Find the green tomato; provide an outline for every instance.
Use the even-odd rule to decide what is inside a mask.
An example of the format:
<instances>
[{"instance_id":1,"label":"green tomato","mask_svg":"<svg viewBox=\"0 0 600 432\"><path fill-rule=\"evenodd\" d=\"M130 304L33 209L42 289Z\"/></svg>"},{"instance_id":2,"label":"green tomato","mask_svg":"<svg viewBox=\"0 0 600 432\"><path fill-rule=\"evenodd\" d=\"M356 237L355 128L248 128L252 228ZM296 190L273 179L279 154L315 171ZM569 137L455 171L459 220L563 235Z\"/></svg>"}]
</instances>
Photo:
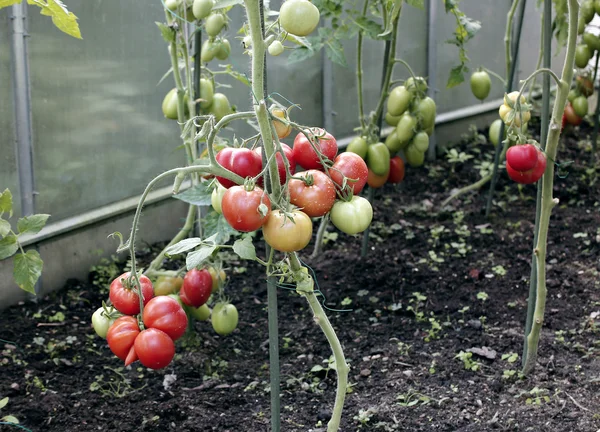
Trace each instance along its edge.
<instances>
[{"instance_id":1,"label":"green tomato","mask_svg":"<svg viewBox=\"0 0 600 432\"><path fill-rule=\"evenodd\" d=\"M408 143L408 141L404 142L402 142L398 139L396 131L394 129L388 136L385 141L385 145L386 145L390 153L391 154L395 154L399 151L406 147Z\"/></svg>"},{"instance_id":2,"label":"green tomato","mask_svg":"<svg viewBox=\"0 0 600 432\"><path fill-rule=\"evenodd\" d=\"M578 21L578 35L582 35L584 33L586 26L586 24L584 20L580 17Z\"/></svg>"},{"instance_id":3,"label":"green tomato","mask_svg":"<svg viewBox=\"0 0 600 432\"><path fill-rule=\"evenodd\" d=\"M408 108L413 98L413 94L404 86L398 86L391 91L387 101L387 112L392 116L399 116L403 114Z\"/></svg>"},{"instance_id":4,"label":"green tomato","mask_svg":"<svg viewBox=\"0 0 600 432\"><path fill-rule=\"evenodd\" d=\"M567 98L569 102L571 102L578 96L578 92L574 89L573 89L569 91Z\"/></svg>"},{"instance_id":5,"label":"green tomato","mask_svg":"<svg viewBox=\"0 0 600 432\"><path fill-rule=\"evenodd\" d=\"M491 88L491 80L489 75L486 71L478 71L472 74L470 80L470 84L473 95L478 99L482 101L487 98L490 92Z\"/></svg>"},{"instance_id":6,"label":"green tomato","mask_svg":"<svg viewBox=\"0 0 600 432\"><path fill-rule=\"evenodd\" d=\"M420 151L415 145L410 145L404 150L406 162L413 167L418 167L423 165L425 157L425 153Z\"/></svg>"},{"instance_id":7,"label":"green tomato","mask_svg":"<svg viewBox=\"0 0 600 432\"><path fill-rule=\"evenodd\" d=\"M211 198L211 204L213 208L218 214L222 214L222 209L221 205L223 197L223 196L227 190L227 189L217 182L217 187L212 191Z\"/></svg>"},{"instance_id":8,"label":"green tomato","mask_svg":"<svg viewBox=\"0 0 600 432\"><path fill-rule=\"evenodd\" d=\"M214 93L213 100L211 105L209 108L209 112L215 116L217 122L221 120L224 116L232 113L232 109L228 99L225 94L219 93Z\"/></svg>"},{"instance_id":9,"label":"green tomato","mask_svg":"<svg viewBox=\"0 0 600 432\"><path fill-rule=\"evenodd\" d=\"M209 16L214 6L214 0L194 0L192 8L193 13L196 19L201 20Z\"/></svg>"},{"instance_id":10,"label":"green tomato","mask_svg":"<svg viewBox=\"0 0 600 432\"><path fill-rule=\"evenodd\" d=\"M600 38L597 36L591 33L585 32L582 37L583 42L589 47L591 51L596 51L600 50Z\"/></svg>"},{"instance_id":11,"label":"green tomato","mask_svg":"<svg viewBox=\"0 0 600 432\"><path fill-rule=\"evenodd\" d=\"M237 327L239 320L238 312L235 306L229 303L217 303L213 309L211 319L212 326L216 333L222 336L225 336L233 332Z\"/></svg>"},{"instance_id":12,"label":"green tomato","mask_svg":"<svg viewBox=\"0 0 600 432\"><path fill-rule=\"evenodd\" d=\"M424 97L417 105L416 112L417 116L421 121L421 125L423 129L428 129L434 127L435 123L436 113L436 104L434 100L429 97Z\"/></svg>"},{"instance_id":13,"label":"green tomato","mask_svg":"<svg viewBox=\"0 0 600 432\"><path fill-rule=\"evenodd\" d=\"M169 294L168 297L170 297L176 300L180 305L180 306L184 307L186 306L183 302L178 294Z\"/></svg>"},{"instance_id":14,"label":"green tomato","mask_svg":"<svg viewBox=\"0 0 600 432\"><path fill-rule=\"evenodd\" d=\"M421 152L423 152L423 153L427 151L429 147L429 136L426 132L422 131L418 132L413 139L411 144Z\"/></svg>"},{"instance_id":15,"label":"green tomato","mask_svg":"<svg viewBox=\"0 0 600 432\"><path fill-rule=\"evenodd\" d=\"M401 116L394 116L392 115L388 112L386 112L385 117L385 122L390 126L395 126L397 125L399 121Z\"/></svg>"},{"instance_id":16,"label":"green tomato","mask_svg":"<svg viewBox=\"0 0 600 432\"><path fill-rule=\"evenodd\" d=\"M178 101L177 90L178 89L174 88L169 91L163 100L162 105L162 109L163 113L166 118L171 119L178 120ZM188 110L187 104L188 100L187 93L184 96L184 113L187 114Z\"/></svg>"},{"instance_id":17,"label":"green tomato","mask_svg":"<svg viewBox=\"0 0 600 432\"><path fill-rule=\"evenodd\" d=\"M182 2L182 0L165 0L164 4L167 9L173 12L175 12L179 6Z\"/></svg>"},{"instance_id":18,"label":"green tomato","mask_svg":"<svg viewBox=\"0 0 600 432\"><path fill-rule=\"evenodd\" d=\"M279 21L284 30L293 35L298 36L306 36L313 32L318 27L320 16L319 9L307 0L287 0L282 5L280 9Z\"/></svg>"},{"instance_id":19,"label":"green tomato","mask_svg":"<svg viewBox=\"0 0 600 432\"><path fill-rule=\"evenodd\" d=\"M575 56L575 65L579 68L584 68L587 66L590 59L592 55L590 48L585 44L581 44L576 47Z\"/></svg>"},{"instance_id":20,"label":"green tomato","mask_svg":"<svg viewBox=\"0 0 600 432\"><path fill-rule=\"evenodd\" d=\"M219 13L215 13L210 15L205 22L205 31L209 36L214 37L218 35L222 30L226 24L226 20L224 15Z\"/></svg>"},{"instance_id":21,"label":"green tomato","mask_svg":"<svg viewBox=\"0 0 600 432\"><path fill-rule=\"evenodd\" d=\"M100 307L93 313L92 318L92 325L97 335L105 339L109 328L115 322L116 316L113 319L112 315L109 319L105 312L104 307ZM116 310L112 306L107 308L109 314L117 314Z\"/></svg>"},{"instance_id":22,"label":"green tomato","mask_svg":"<svg viewBox=\"0 0 600 432\"><path fill-rule=\"evenodd\" d=\"M390 164L390 153L387 146L383 142L379 142L368 146L367 157L366 161L367 161L368 168L372 170L375 174L381 176L385 175L389 172Z\"/></svg>"},{"instance_id":23,"label":"green tomato","mask_svg":"<svg viewBox=\"0 0 600 432\"><path fill-rule=\"evenodd\" d=\"M596 14L600 15L600 0L594 0L594 6L595 12Z\"/></svg>"},{"instance_id":24,"label":"green tomato","mask_svg":"<svg viewBox=\"0 0 600 432\"><path fill-rule=\"evenodd\" d=\"M496 146L500 141L500 131L502 123L502 119L496 119L490 126L489 130L488 135L490 142ZM506 136L506 131L505 134Z\"/></svg>"},{"instance_id":25,"label":"green tomato","mask_svg":"<svg viewBox=\"0 0 600 432\"><path fill-rule=\"evenodd\" d=\"M202 45L201 50L201 62L209 62L213 60L217 54L219 50L219 45L207 39Z\"/></svg>"},{"instance_id":26,"label":"green tomato","mask_svg":"<svg viewBox=\"0 0 600 432\"><path fill-rule=\"evenodd\" d=\"M593 0L585 0L581 3L580 10L580 14L579 16L586 24L592 21L593 18L595 13L595 5Z\"/></svg>"},{"instance_id":27,"label":"green tomato","mask_svg":"<svg viewBox=\"0 0 600 432\"><path fill-rule=\"evenodd\" d=\"M368 146L366 139L362 137L356 137L351 140L347 147L346 151L358 154L361 158L366 159L367 156Z\"/></svg>"},{"instance_id":28,"label":"green tomato","mask_svg":"<svg viewBox=\"0 0 600 432\"><path fill-rule=\"evenodd\" d=\"M207 321L211 314L211 310L206 303L200 306L200 307L196 308L192 306L187 306L186 304L185 310L194 318L199 321Z\"/></svg>"},{"instance_id":29,"label":"green tomato","mask_svg":"<svg viewBox=\"0 0 600 432\"><path fill-rule=\"evenodd\" d=\"M218 48L216 52L215 57L220 60L226 60L229 56L231 52L231 46L228 40L227 39L223 39L219 45L218 43Z\"/></svg>"},{"instance_id":30,"label":"green tomato","mask_svg":"<svg viewBox=\"0 0 600 432\"><path fill-rule=\"evenodd\" d=\"M574 110L577 115L577 116L582 117L586 116L588 113L588 101L586 97L584 96L578 96L573 100L572 105Z\"/></svg>"},{"instance_id":31,"label":"green tomato","mask_svg":"<svg viewBox=\"0 0 600 432\"><path fill-rule=\"evenodd\" d=\"M398 140L402 143L406 143L410 141L413 137L415 133L415 129L417 125L417 118L413 116L408 113L404 113L401 117L396 127L396 133Z\"/></svg>"},{"instance_id":32,"label":"green tomato","mask_svg":"<svg viewBox=\"0 0 600 432\"><path fill-rule=\"evenodd\" d=\"M209 108L212 103L214 95L214 89L212 81L208 79L201 78L199 84L199 90L200 92L199 96L201 99L200 106L203 110Z\"/></svg>"},{"instance_id":33,"label":"green tomato","mask_svg":"<svg viewBox=\"0 0 600 432\"><path fill-rule=\"evenodd\" d=\"M368 200L355 194L350 201L337 200L330 211L331 221L336 228L347 234L353 235L364 231L371 223L373 215L373 210L371 205Z\"/></svg>"},{"instance_id":34,"label":"green tomato","mask_svg":"<svg viewBox=\"0 0 600 432\"><path fill-rule=\"evenodd\" d=\"M281 55L284 51L285 48L281 42L277 40L275 40L269 45L268 50L269 54L273 56L277 56Z\"/></svg>"},{"instance_id":35,"label":"green tomato","mask_svg":"<svg viewBox=\"0 0 600 432\"><path fill-rule=\"evenodd\" d=\"M415 77L415 80L411 77L406 80L404 85L409 91L414 93L418 92L422 93L426 92L428 88L426 80L422 77Z\"/></svg>"}]
</instances>

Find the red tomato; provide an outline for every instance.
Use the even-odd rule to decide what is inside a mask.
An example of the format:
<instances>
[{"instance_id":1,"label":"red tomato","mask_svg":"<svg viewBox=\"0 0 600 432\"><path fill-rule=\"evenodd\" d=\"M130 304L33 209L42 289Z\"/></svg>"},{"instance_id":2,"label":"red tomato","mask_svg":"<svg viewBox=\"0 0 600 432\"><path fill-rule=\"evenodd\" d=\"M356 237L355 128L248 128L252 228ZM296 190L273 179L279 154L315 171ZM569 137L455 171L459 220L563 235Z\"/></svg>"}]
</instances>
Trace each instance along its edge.
<instances>
[{"instance_id":1,"label":"red tomato","mask_svg":"<svg viewBox=\"0 0 600 432\"><path fill-rule=\"evenodd\" d=\"M564 115L566 119L567 122L572 125L576 126L581 124L583 119L576 114L573 107L569 102L565 108Z\"/></svg>"},{"instance_id":2,"label":"red tomato","mask_svg":"<svg viewBox=\"0 0 600 432\"><path fill-rule=\"evenodd\" d=\"M218 152L215 159L225 168L235 173L244 178L257 176L262 171L262 162L260 157L254 152L245 148L234 148L228 147ZM217 180L226 188L229 188L235 185L235 183L227 179L217 176Z\"/></svg>"},{"instance_id":3,"label":"red tomato","mask_svg":"<svg viewBox=\"0 0 600 432\"><path fill-rule=\"evenodd\" d=\"M403 181L405 174L405 165L403 160L399 156L395 156L390 159L390 166L389 175L387 181L389 183L399 183Z\"/></svg>"},{"instance_id":4,"label":"red tomato","mask_svg":"<svg viewBox=\"0 0 600 432\"><path fill-rule=\"evenodd\" d=\"M136 352L134 348L134 343L140 332L137 320L133 317L129 316L123 316L118 318L108 330L107 335L107 341L110 349L119 359L124 360L126 366L134 362L137 358Z\"/></svg>"},{"instance_id":5,"label":"red tomato","mask_svg":"<svg viewBox=\"0 0 600 432\"><path fill-rule=\"evenodd\" d=\"M368 172L367 184L372 188L377 189L375 188L380 188L387 182L390 172L389 172L385 175L378 175L374 173L370 168Z\"/></svg>"},{"instance_id":6,"label":"red tomato","mask_svg":"<svg viewBox=\"0 0 600 432\"><path fill-rule=\"evenodd\" d=\"M509 148L506 153L506 161L514 171L526 171L530 170L536 166L538 162L538 155L537 148L531 144L525 144L521 145L516 145Z\"/></svg>"},{"instance_id":7,"label":"red tomato","mask_svg":"<svg viewBox=\"0 0 600 432\"><path fill-rule=\"evenodd\" d=\"M507 173L511 179L518 183L525 184L531 184L537 182L543 175L545 171L547 162L546 159L546 155L542 151L538 149L537 158L537 163L532 169L525 171L518 171L514 169L507 163L506 167Z\"/></svg>"},{"instance_id":8,"label":"red tomato","mask_svg":"<svg viewBox=\"0 0 600 432\"><path fill-rule=\"evenodd\" d=\"M271 205L269 197L265 194L263 190L257 187L250 191L245 190L243 186L235 186L228 189L224 195L221 205L223 215L227 221L234 229L244 232L249 232L257 230L264 224L271 209ZM260 207L263 203L267 208L262 215Z\"/></svg>"},{"instance_id":9,"label":"red tomato","mask_svg":"<svg viewBox=\"0 0 600 432\"><path fill-rule=\"evenodd\" d=\"M352 191L354 195L358 195L362 190L367 182L368 172L367 164L365 162L360 156L352 152L344 152L337 156L331 168L328 172L331 178L340 190L344 182L344 176L346 179L346 184Z\"/></svg>"},{"instance_id":10,"label":"red tomato","mask_svg":"<svg viewBox=\"0 0 600 432\"><path fill-rule=\"evenodd\" d=\"M281 143L282 148L285 155L289 163L289 169L292 176L295 172L296 168L296 163L294 159L292 149L287 144ZM286 174L285 165L281 153L277 152L275 156L277 163L278 170L279 174L280 183L281 185L285 184L286 180ZM253 151L258 154L262 162L262 147L258 147ZM263 187L263 178L261 177L258 182L259 186Z\"/></svg>"},{"instance_id":11,"label":"red tomato","mask_svg":"<svg viewBox=\"0 0 600 432\"><path fill-rule=\"evenodd\" d=\"M312 128L305 131L310 138L313 144L307 139L306 135L301 131L294 140L293 149L293 153L296 163L307 169L315 169L323 171L324 169L316 152L315 147L322 155L323 159L333 161L338 151L337 143L334 137L323 129L317 128Z\"/></svg>"},{"instance_id":12,"label":"red tomato","mask_svg":"<svg viewBox=\"0 0 600 432\"><path fill-rule=\"evenodd\" d=\"M195 307L199 307L207 302L212 292L212 278L209 271L205 269L200 270L196 269L192 269L186 273L182 287L180 291L179 295L184 304Z\"/></svg>"},{"instance_id":13,"label":"red tomato","mask_svg":"<svg viewBox=\"0 0 600 432\"><path fill-rule=\"evenodd\" d=\"M167 296L154 297L144 308L143 315L143 323L146 328L156 328L165 332L171 339L176 340L184 334L187 328L188 322L187 315L177 300Z\"/></svg>"},{"instance_id":14,"label":"red tomato","mask_svg":"<svg viewBox=\"0 0 600 432\"><path fill-rule=\"evenodd\" d=\"M146 367L153 369L160 369L167 366L172 360L175 354L175 346L173 340L164 332L155 328L149 328L140 333L135 340L134 348L141 363Z\"/></svg>"},{"instance_id":15,"label":"red tomato","mask_svg":"<svg viewBox=\"0 0 600 432\"><path fill-rule=\"evenodd\" d=\"M316 170L309 170L297 174L296 177L301 177L305 180L297 179L291 179L288 184L288 188L290 195L290 202L298 207L310 217L319 217L324 215L330 211L336 199L336 190L333 181L323 172Z\"/></svg>"},{"instance_id":16,"label":"red tomato","mask_svg":"<svg viewBox=\"0 0 600 432\"><path fill-rule=\"evenodd\" d=\"M109 295L110 300L115 308L120 312L127 315L134 315L140 312L139 298L137 292L137 288L133 287L130 289L122 284L129 278L130 274L131 273L127 272L113 280L110 286ZM145 276L141 275L139 278L144 305L152 298L154 297L154 292L152 282Z\"/></svg>"}]
</instances>

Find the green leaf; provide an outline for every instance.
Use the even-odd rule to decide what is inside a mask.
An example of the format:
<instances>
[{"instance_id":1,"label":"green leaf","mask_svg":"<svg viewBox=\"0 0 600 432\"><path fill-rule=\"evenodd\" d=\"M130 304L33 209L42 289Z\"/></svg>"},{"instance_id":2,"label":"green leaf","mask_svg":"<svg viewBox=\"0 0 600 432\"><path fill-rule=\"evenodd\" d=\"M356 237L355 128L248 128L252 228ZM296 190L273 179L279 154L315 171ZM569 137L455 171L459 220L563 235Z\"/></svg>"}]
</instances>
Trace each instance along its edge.
<instances>
[{"instance_id":1,"label":"green leaf","mask_svg":"<svg viewBox=\"0 0 600 432\"><path fill-rule=\"evenodd\" d=\"M359 16L354 22L359 28L362 33L366 36L372 39L378 39L378 35L382 33L384 29L380 24L364 16Z\"/></svg>"},{"instance_id":2,"label":"green leaf","mask_svg":"<svg viewBox=\"0 0 600 432\"><path fill-rule=\"evenodd\" d=\"M43 0L28 0L28 4L36 5L41 8L41 14L52 17L52 21L57 28L67 34L76 38L82 39L78 23L77 22L77 18L73 13L68 11L65 5L59 0L47 0L47 2Z\"/></svg>"},{"instance_id":3,"label":"green leaf","mask_svg":"<svg viewBox=\"0 0 600 432\"><path fill-rule=\"evenodd\" d=\"M233 245L233 249L235 253L243 259L250 260L256 260L256 253L255 248L250 237L244 237L246 238L236 240Z\"/></svg>"},{"instance_id":4,"label":"green leaf","mask_svg":"<svg viewBox=\"0 0 600 432\"><path fill-rule=\"evenodd\" d=\"M225 8L229 8L236 5L240 5L243 4L243 0L218 0L213 7L213 10L221 9Z\"/></svg>"},{"instance_id":5,"label":"green leaf","mask_svg":"<svg viewBox=\"0 0 600 432\"><path fill-rule=\"evenodd\" d=\"M7 404L9 400L9 399L10 398L6 397L1 400L0 401L0 409L4 408Z\"/></svg>"},{"instance_id":6,"label":"green leaf","mask_svg":"<svg viewBox=\"0 0 600 432\"><path fill-rule=\"evenodd\" d=\"M5 189L0 195L0 216L1 216L5 213L9 213L9 217L12 217L13 213L13 204L12 195L9 189Z\"/></svg>"},{"instance_id":7,"label":"green leaf","mask_svg":"<svg viewBox=\"0 0 600 432\"><path fill-rule=\"evenodd\" d=\"M0 0L0 9L16 4L21 3L22 0Z\"/></svg>"},{"instance_id":8,"label":"green leaf","mask_svg":"<svg viewBox=\"0 0 600 432\"><path fill-rule=\"evenodd\" d=\"M202 245L199 249L189 253L186 258L186 266L188 271L199 266L201 264L212 255L214 251L219 247L215 245Z\"/></svg>"},{"instance_id":9,"label":"green leaf","mask_svg":"<svg viewBox=\"0 0 600 432\"><path fill-rule=\"evenodd\" d=\"M38 252L34 250L30 250L23 254L19 254L15 256L13 274L15 281L20 288L35 295L35 284L41 275L43 267L43 262Z\"/></svg>"},{"instance_id":10,"label":"green leaf","mask_svg":"<svg viewBox=\"0 0 600 432\"><path fill-rule=\"evenodd\" d=\"M203 218L203 233L207 236L215 236L215 242L218 244L226 244L230 240L231 236L239 234L238 231L234 230L225 219L223 215L212 211Z\"/></svg>"},{"instance_id":11,"label":"green leaf","mask_svg":"<svg viewBox=\"0 0 600 432\"><path fill-rule=\"evenodd\" d=\"M424 0L405 0L405 2L411 6L412 6L419 9L424 10Z\"/></svg>"},{"instance_id":12,"label":"green leaf","mask_svg":"<svg viewBox=\"0 0 600 432\"><path fill-rule=\"evenodd\" d=\"M8 415L3 417L2 416L2 420L6 422L15 424L19 424L19 420L15 417L12 415Z\"/></svg>"},{"instance_id":13,"label":"green leaf","mask_svg":"<svg viewBox=\"0 0 600 432\"><path fill-rule=\"evenodd\" d=\"M50 216L49 214L35 214L37 215L28 216L18 219L17 226L18 230L20 234L29 233L35 234L41 231L46 224L47 220Z\"/></svg>"},{"instance_id":14,"label":"green leaf","mask_svg":"<svg viewBox=\"0 0 600 432\"><path fill-rule=\"evenodd\" d=\"M7 235L11 230L11 226L9 222L5 220L0 218L0 238L1 238Z\"/></svg>"},{"instance_id":15,"label":"green leaf","mask_svg":"<svg viewBox=\"0 0 600 432\"><path fill-rule=\"evenodd\" d=\"M167 43L171 43L175 42L176 36L176 34L173 28L169 26L159 22L155 22L156 26L157 25L161 32L163 38Z\"/></svg>"},{"instance_id":16,"label":"green leaf","mask_svg":"<svg viewBox=\"0 0 600 432\"><path fill-rule=\"evenodd\" d=\"M211 196L213 188L209 187L208 183L204 182L196 185L190 188L179 194L172 196L175 198L190 204L198 206L211 206Z\"/></svg>"},{"instance_id":17,"label":"green leaf","mask_svg":"<svg viewBox=\"0 0 600 432\"><path fill-rule=\"evenodd\" d=\"M13 234L9 234L9 235L0 240L0 260L5 259L15 254L19 249L17 237Z\"/></svg>"},{"instance_id":18,"label":"green leaf","mask_svg":"<svg viewBox=\"0 0 600 432\"><path fill-rule=\"evenodd\" d=\"M178 255L179 254L187 251L193 249L202 243L202 238L189 238L183 240L168 247L165 251L165 255L168 256Z\"/></svg>"},{"instance_id":19,"label":"green leaf","mask_svg":"<svg viewBox=\"0 0 600 432\"><path fill-rule=\"evenodd\" d=\"M451 88L460 85L465 79L464 75L465 71L465 66L461 64L455 67L451 70L449 78L447 84L446 88Z\"/></svg>"}]
</instances>

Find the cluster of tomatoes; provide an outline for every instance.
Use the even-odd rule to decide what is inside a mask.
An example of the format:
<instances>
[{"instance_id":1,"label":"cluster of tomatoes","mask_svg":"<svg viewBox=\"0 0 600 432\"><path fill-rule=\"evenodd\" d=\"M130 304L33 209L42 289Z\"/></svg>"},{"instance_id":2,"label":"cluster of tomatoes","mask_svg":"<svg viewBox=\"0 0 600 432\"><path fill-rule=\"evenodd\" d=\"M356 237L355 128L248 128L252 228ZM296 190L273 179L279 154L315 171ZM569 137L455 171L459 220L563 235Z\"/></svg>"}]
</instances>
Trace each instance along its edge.
<instances>
[{"instance_id":1,"label":"cluster of tomatoes","mask_svg":"<svg viewBox=\"0 0 600 432\"><path fill-rule=\"evenodd\" d=\"M126 366L138 360L146 367L153 369L165 368L172 360L175 353L175 341L185 334L189 322L188 315L195 319L204 321L210 317L214 330L221 335L227 335L237 327L238 319L237 309L232 304L225 302L217 302L211 311L207 304L212 293L217 291L225 279L225 273L212 268L208 269L193 269L187 272L184 278L176 277L160 277L154 286L149 278L143 275L138 277L140 287L136 289L134 279L130 279L130 273L125 273L112 281L109 293L111 307L104 306L96 310L92 317L93 328L100 337L106 338L110 349L118 358L124 361ZM143 311L140 315L140 303L138 291L142 293L143 301Z\"/></svg>"},{"instance_id":2,"label":"cluster of tomatoes","mask_svg":"<svg viewBox=\"0 0 600 432\"><path fill-rule=\"evenodd\" d=\"M585 68L590 60L593 56L595 51L600 50L600 38L594 34L586 30L586 26L591 22L596 14L600 15L600 0L583 0L581 2L578 26L578 34L582 35L580 43L577 45L575 55L575 65L579 68Z\"/></svg>"},{"instance_id":3,"label":"cluster of tomatoes","mask_svg":"<svg viewBox=\"0 0 600 432\"><path fill-rule=\"evenodd\" d=\"M582 123L583 119L588 113L589 106L588 97L592 95L594 91L593 81L586 75L579 75L576 79L576 87L570 91L568 95L568 102L563 114L562 123L563 128L568 124L576 126Z\"/></svg>"},{"instance_id":4,"label":"cluster of tomatoes","mask_svg":"<svg viewBox=\"0 0 600 432\"><path fill-rule=\"evenodd\" d=\"M433 133L436 115L436 105L434 100L426 95L427 83L423 77L411 77L406 80L403 85L392 88L387 101L387 111L385 115L386 124L396 127L387 138L383 147L376 144L379 148L371 149L372 145L368 147L367 156L367 163L374 174L383 178L383 185L388 169L380 161L379 153L385 154L384 147L393 158L399 151L403 150L406 161L410 166L417 167L424 163L425 155L429 147L429 136ZM402 177L394 177L392 172L392 182L402 181ZM395 163L400 164L401 160L398 156Z\"/></svg>"}]
</instances>

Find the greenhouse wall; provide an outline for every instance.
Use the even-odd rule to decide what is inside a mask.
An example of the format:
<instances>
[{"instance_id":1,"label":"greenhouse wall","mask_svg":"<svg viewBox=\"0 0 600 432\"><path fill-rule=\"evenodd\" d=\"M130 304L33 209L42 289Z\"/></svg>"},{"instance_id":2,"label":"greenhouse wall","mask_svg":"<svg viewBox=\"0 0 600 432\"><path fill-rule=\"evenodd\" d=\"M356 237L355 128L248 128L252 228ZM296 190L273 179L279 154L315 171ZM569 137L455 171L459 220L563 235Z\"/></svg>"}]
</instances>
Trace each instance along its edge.
<instances>
[{"instance_id":1,"label":"greenhouse wall","mask_svg":"<svg viewBox=\"0 0 600 432\"><path fill-rule=\"evenodd\" d=\"M21 197L25 195L18 174L33 176L33 211L52 215L48 226L41 233L26 240L28 247L38 247L45 264L38 295L60 288L68 278L86 278L90 266L115 252L117 241L106 236L114 231L129 232L132 212L144 187L155 175L186 162L180 145L178 124L164 118L161 111L162 98L173 86L172 76L165 76L170 66L166 45L153 22L165 20L160 1L149 2L142 8L131 2L112 2L100 0L70 0L67 5L79 18L84 40L76 40L57 30L49 19L31 8L26 19L29 31L27 53L13 52L12 8L0 10L0 75L0 95L5 102L0 105L1 153L0 188L10 188L15 198L15 214L21 215ZM443 2L431 0L426 11L404 6L397 55L411 64L416 74L433 78L438 111L437 142L445 146L449 137L458 138L471 123L483 127L493 119L503 93L502 85L496 79L488 102L480 105L465 88L468 83L453 89L445 89L449 71L456 63L458 48L446 43L454 31L455 18L445 14ZM293 111L294 120L301 124L326 126L344 146L357 124L356 86L354 77L356 42L349 41L344 44L349 68L333 64L321 53L301 63L290 63L285 56L268 59L268 93L279 93L303 109ZM504 22L511 2L492 0L463 0L460 5L467 15L484 23L481 31L467 46L472 69L486 61L485 67L504 74ZM169 183L160 184L142 218L139 242L152 242L169 239L183 223L185 205L169 197ZM24 56L29 68L31 138L16 133L15 98L23 97L13 90L15 60ZM525 78L535 67L539 49L540 11L529 1L522 36L519 78ZM372 41L365 41L364 70L367 112L375 107L382 73L382 46ZM24 296L12 281L12 261L0 261L0 305L4 306ZM225 79L226 92L232 104L245 108L251 103L248 87L233 79ZM250 63L239 42L233 42L231 62L235 70L246 72ZM241 7L231 13L231 29L239 28L243 18ZM19 166L19 153L28 149L33 156L31 164ZM240 136L253 131L248 125L228 133ZM395 78L405 78L409 73L399 65L395 73ZM434 33L436 38L427 46L429 36ZM554 64L560 64L563 57L557 56ZM436 53L427 61L430 50ZM272 2L274 10L281 2ZM427 22L436 23L431 30Z\"/></svg>"}]
</instances>

